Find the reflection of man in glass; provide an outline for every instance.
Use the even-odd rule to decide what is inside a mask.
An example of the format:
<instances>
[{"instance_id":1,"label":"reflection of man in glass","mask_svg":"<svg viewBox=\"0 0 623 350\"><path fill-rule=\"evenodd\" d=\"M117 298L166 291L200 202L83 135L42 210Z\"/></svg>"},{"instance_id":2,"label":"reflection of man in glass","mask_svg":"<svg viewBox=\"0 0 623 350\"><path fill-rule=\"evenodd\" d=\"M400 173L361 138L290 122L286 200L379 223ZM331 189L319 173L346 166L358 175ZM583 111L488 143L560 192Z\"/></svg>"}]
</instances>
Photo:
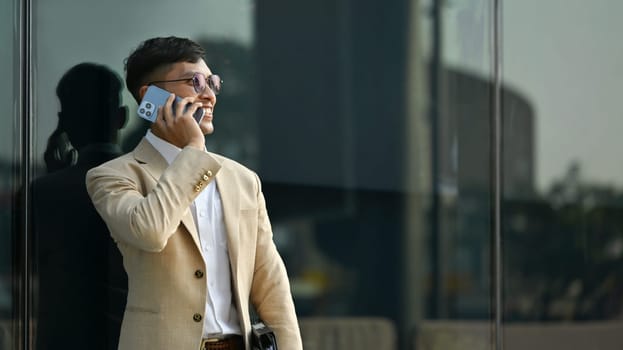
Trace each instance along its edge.
<instances>
[{"instance_id":1,"label":"reflection of man in glass","mask_svg":"<svg viewBox=\"0 0 623 350\"><path fill-rule=\"evenodd\" d=\"M128 110L121 103L122 80L117 74L104 66L90 63L81 63L66 72L58 83L56 91L60 104L57 128L50 137L45 154L46 166L51 173L35 180L32 186L33 228L35 243L38 295L36 349L113 349L117 347L123 309L125 305L127 282L120 255L109 235L107 228L91 203L84 184L87 171L92 168L120 155L121 151L117 143L118 132L125 122Z\"/></svg>"},{"instance_id":2,"label":"reflection of man in glass","mask_svg":"<svg viewBox=\"0 0 623 350\"><path fill-rule=\"evenodd\" d=\"M272 234L259 179L256 174L240 164L205 150L205 135L213 133L213 112L221 85L221 79L212 72L203 59L204 51L198 44L187 39L168 37L144 41L126 60L126 80L128 88L137 101L141 101L149 85L156 85L184 99L172 108L174 96L170 96L142 141L132 152L92 170L87 174L87 188L94 204L106 223L123 256L129 282L128 298L122 326L119 349L126 350L189 349L248 349L251 329L249 302L254 306L260 318L274 329L281 349L301 349L302 345L285 267L272 240ZM206 112L199 124L191 116L200 107Z\"/></svg>"}]
</instances>

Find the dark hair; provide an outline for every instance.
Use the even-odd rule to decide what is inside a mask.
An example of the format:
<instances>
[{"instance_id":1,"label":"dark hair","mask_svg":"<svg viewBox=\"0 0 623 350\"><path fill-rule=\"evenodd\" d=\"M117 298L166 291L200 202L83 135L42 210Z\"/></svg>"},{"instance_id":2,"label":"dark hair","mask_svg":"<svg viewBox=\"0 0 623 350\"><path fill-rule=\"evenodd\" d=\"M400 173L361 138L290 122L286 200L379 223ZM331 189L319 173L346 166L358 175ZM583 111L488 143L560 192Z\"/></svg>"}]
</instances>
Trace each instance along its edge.
<instances>
[{"instance_id":1,"label":"dark hair","mask_svg":"<svg viewBox=\"0 0 623 350\"><path fill-rule=\"evenodd\" d=\"M53 171L76 164L77 158L77 151L87 144L116 142L116 133L125 120L125 117L120 115L121 101L121 93L123 86L123 82L118 74L105 66L88 62L75 65L63 75L56 87L56 94L60 103L59 119L56 130L50 135L44 155L45 161L49 171Z\"/></svg>"},{"instance_id":2,"label":"dark hair","mask_svg":"<svg viewBox=\"0 0 623 350\"><path fill-rule=\"evenodd\" d=\"M78 159L78 151L74 148L69 140L65 131L57 127L53 132L48 139L46 148L44 152L44 159L47 172L50 173L75 165Z\"/></svg>"},{"instance_id":3,"label":"dark hair","mask_svg":"<svg viewBox=\"0 0 623 350\"><path fill-rule=\"evenodd\" d=\"M56 93L60 101L59 126L62 130L66 131L70 141L75 148L79 149L87 144L111 142L111 136L117 132L119 127L118 112L121 105L121 93L123 86L123 82L118 74L105 66L93 63L82 63L73 67L64 74L57 86Z\"/></svg>"},{"instance_id":4,"label":"dark hair","mask_svg":"<svg viewBox=\"0 0 623 350\"><path fill-rule=\"evenodd\" d=\"M205 56L205 51L200 45L189 39L171 36L169 37L159 37L146 40L139 45L129 56L125 61L126 84L129 90L137 102L140 102L139 90L141 86L147 83L151 75L157 70L167 65L178 62L187 62L196 63Z\"/></svg>"}]
</instances>

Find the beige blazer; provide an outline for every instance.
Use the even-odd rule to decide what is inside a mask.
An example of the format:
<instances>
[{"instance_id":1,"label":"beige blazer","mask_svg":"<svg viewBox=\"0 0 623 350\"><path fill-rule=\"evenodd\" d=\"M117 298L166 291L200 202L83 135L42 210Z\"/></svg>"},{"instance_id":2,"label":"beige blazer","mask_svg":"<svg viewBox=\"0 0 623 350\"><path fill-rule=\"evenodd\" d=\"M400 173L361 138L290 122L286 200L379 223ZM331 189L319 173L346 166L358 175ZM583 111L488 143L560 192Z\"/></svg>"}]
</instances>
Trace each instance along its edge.
<instances>
[{"instance_id":1,"label":"beige blazer","mask_svg":"<svg viewBox=\"0 0 623 350\"><path fill-rule=\"evenodd\" d=\"M128 297L120 337L119 350L198 350L202 339L203 317L206 302L205 263L202 257L196 227L189 206L210 181L216 181L222 201L232 276L232 287L235 302L248 350L250 330L249 301L254 305L260 317L275 330L280 350L292 350L303 349L286 270L272 239L272 232L259 179L256 174L238 163L221 156L186 147L170 165L149 142L143 139L134 151L90 170L86 178L87 189L96 209L106 223L123 256L125 269L128 275Z\"/></svg>"}]
</instances>

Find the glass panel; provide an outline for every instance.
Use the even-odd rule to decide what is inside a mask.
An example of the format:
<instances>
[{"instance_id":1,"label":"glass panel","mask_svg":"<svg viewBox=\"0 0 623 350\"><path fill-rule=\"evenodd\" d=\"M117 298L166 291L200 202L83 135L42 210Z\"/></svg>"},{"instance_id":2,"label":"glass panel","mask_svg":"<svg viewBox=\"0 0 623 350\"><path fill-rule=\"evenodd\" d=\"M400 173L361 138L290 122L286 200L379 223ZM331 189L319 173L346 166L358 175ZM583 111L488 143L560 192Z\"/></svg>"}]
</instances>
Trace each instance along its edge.
<instances>
[{"instance_id":1,"label":"glass panel","mask_svg":"<svg viewBox=\"0 0 623 350\"><path fill-rule=\"evenodd\" d=\"M282 250L290 268L306 348L317 349L338 341L340 332L322 333L327 329L353 327L352 317L397 336L397 348L460 348L466 339L474 339L485 348L490 347L491 287L490 283L489 124L490 113L489 10L487 2L447 3L435 14L433 2L399 1L313 1L304 5L282 1L258 4L259 82L263 88L259 92L260 171L264 179L277 238L283 238Z\"/></svg>"},{"instance_id":2,"label":"glass panel","mask_svg":"<svg viewBox=\"0 0 623 350\"><path fill-rule=\"evenodd\" d=\"M63 85L78 64L92 61L110 82L123 75L123 59L144 38L173 33L200 41L208 51L208 64L224 78L226 88L220 96L215 134L207 139L208 149L228 156L256 170L261 177L277 245L288 268L306 349L326 349L349 338L379 348L454 349L468 341L490 349L491 294L489 157L491 74L489 35L491 17L487 1L462 2L347 0L253 2L248 0L222 2L186 1L165 3L88 0L80 3L35 1L35 104L37 180L33 189L36 250L37 344L48 345L67 340L61 336L89 335L82 341L106 343L114 348L123 304L123 276L111 275L119 256L84 194L84 176L87 166L72 165L77 153L57 129L58 113L66 107L57 94L69 86L71 102L84 102L99 96L119 96L119 91L88 80L77 85ZM128 122L118 139L123 151L132 150L147 128L135 115L136 104L124 89L115 106L128 105ZM82 107L85 134L97 121L87 121L88 107ZM75 320L96 318L83 333ZM94 303L89 291L101 292L104 303ZM53 326L72 324L72 332L57 331ZM113 333L94 335L92 329L109 330ZM68 322L49 320L60 313ZM344 348L363 348L352 343Z\"/></svg>"},{"instance_id":3,"label":"glass panel","mask_svg":"<svg viewBox=\"0 0 623 350\"><path fill-rule=\"evenodd\" d=\"M620 82L623 71L623 52L617 34L623 27L616 13L623 9L623 3L615 1L560 1L509 1L504 4L504 79L516 96L504 96L505 168L504 211L505 341L508 349L530 348L601 349L619 349L623 343L623 298L623 234L621 230L623 175L619 152L623 144L619 135L623 122L620 117Z\"/></svg>"},{"instance_id":4,"label":"glass panel","mask_svg":"<svg viewBox=\"0 0 623 350\"><path fill-rule=\"evenodd\" d=\"M416 344L418 349L492 349L494 339L492 318L494 301L492 272L491 191L491 111L493 93L491 52L495 49L490 41L493 20L490 1L421 1L422 35L423 54L427 57L428 67L427 104L430 115L432 142L431 158L434 193L431 205L430 248L431 289L426 320L419 325Z\"/></svg>"},{"instance_id":5,"label":"glass panel","mask_svg":"<svg viewBox=\"0 0 623 350\"><path fill-rule=\"evenodd\" d=\"M14 311L18 306L13 294L13 288L20 275L14 264L17 252L13 248L17 238L16 234L14 217L16 212L15 199L19 184L18 174L20 147L17 125L19 125L19 92L17 83L19 76L19 44L16 29L20 24L17 14L17 1L2 1L0 5L0 44L3 48L0 52L0 76L4 77L0 81L0 104L5 109L2 119L4 127L0 129L0 204L0 349L12 349L15 341L14 337L17 333L15 325L20 321Z\"/></svg>"},{"instance_id":6,"label":"glass panel","mask_svg":"<svg viewBox=\"0 0 623 350\"><path fill-rule=\"evenodd\" d=\"M36 180L33 186L33 220L36 258L34 262L38 284L33 292L36 303L34 336L38 349L62 349L67 343L83 348L116 349L121 319L126 301L127 277L121 267L121 256L87 196L84 177L88 169L135 147L139 139L145 134L147 125L136 116L137 105L123 85L123 61L141 41L151 37L173 35L192 38L206 47L209 66L223 77L226 87L219 97L216 134L208 139L207 147L251 166L256 162L257 152L254 93L254 65L252 60L253 26L253 2L245 0L224 2L200 1L155 2L151 1L87 1L34 2L35 97L35 151ZM117 139L113 127L123 125L124 105L127 109L127 121ZM68 125L58 126L61 117Z\"/></svg>"}]
</instances>

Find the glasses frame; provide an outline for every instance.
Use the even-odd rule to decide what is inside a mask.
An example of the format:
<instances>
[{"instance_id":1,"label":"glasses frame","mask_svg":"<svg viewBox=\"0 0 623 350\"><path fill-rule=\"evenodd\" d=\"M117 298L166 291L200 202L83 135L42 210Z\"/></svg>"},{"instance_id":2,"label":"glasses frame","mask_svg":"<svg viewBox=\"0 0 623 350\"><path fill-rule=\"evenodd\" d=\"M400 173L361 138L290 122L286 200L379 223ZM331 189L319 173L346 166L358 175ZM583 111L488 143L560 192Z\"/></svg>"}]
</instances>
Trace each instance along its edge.
<instances>
[{"instance_id":1,"label":"glasses frame","mask_svg":"<svg viewBox=\"0 0 623 350\"><path fill-rule=\"evenodd\" d=\"M223 85L223 81L218 74L212 74L206 78L203 74L197 72L193 73L192 77L188 78L184 78L168 80L152 81L146 84L149 85L160 83L178 82L187 81L193 81L193 88L195 92L200 94L204 92L206 88L209 88L215 95L219 95L221 91L221 87L217 90L213 89L214 84L211 78L213 77L217 77L219 82L219 86ZM198 91L197 87L194 83L195 77L202 76L205 80L205 87L202 91Z\"/></svg>"}]
</instances>

